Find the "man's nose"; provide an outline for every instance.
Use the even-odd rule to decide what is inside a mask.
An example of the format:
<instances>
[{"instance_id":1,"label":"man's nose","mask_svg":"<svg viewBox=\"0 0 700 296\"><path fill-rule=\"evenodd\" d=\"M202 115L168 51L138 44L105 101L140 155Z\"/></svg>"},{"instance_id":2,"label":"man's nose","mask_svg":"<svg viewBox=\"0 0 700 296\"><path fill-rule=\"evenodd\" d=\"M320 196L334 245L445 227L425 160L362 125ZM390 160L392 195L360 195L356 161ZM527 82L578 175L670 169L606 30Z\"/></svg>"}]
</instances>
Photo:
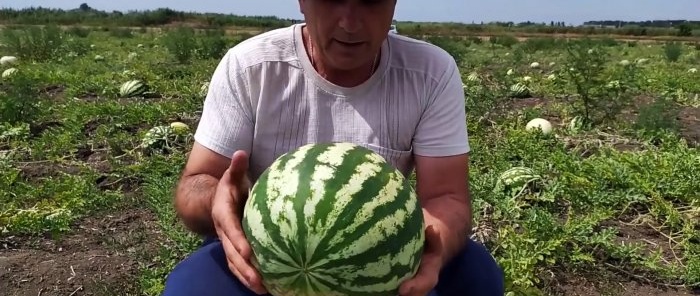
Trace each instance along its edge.
<instances>
[{"instance_id":1,"label":"man's nose","mask_svg":"<svg viewBox=\"0 0 700 296\"><path fill-rule=\"evenodd\" d=\"M352 1L346 1L346 4L342 5L338 8L338 12L340 16L339 26L344 29L348 33L354 33L359 31L362 27L362 13L361 9L357 4L353 4Z\"/></svg>"}]
</instances>

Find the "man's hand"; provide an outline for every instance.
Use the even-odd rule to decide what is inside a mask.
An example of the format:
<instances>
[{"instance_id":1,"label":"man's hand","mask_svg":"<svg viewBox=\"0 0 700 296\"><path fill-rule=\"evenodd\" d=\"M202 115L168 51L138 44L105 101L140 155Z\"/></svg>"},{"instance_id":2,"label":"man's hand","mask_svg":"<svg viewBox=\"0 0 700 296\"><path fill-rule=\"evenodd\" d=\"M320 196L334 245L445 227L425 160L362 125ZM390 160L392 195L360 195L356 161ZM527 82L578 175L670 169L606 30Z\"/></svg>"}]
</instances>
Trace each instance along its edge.
<instances>
[{"instance_id":1,"label":"man's hand","mask_svg":"<svg viewBox=\"0 0 700 296\"><path fill-rule=\"evenodd\" d=\"M221 177L212 200L212 217L215 229L222 244L228 263L229 268L244 285L256 293L261 294L268 293L263 285L261 277L258 272L250 263L252 250L241 227L241 221L244 205L248 197L248 192L251 186L251 182L247 176L248 162L248 155L243 151L236 151L232 157L230 166Z\"/></svg>"},{"instance_id":2,"label":"man's hand","mask_svg":"<svg viewBox=\"0 0 700 296\"><path fill-rule=\"evenodd\" d=\"M442 257L443 247L439 235L433 226L427 226L425 230L425 238L426 242L425 247L417 273L414 277L403 282L400 286L399 291L399 295L404 296L424 296L434 289L438 282L439 274L442 267Z\"/></svg>"}]
</instances>

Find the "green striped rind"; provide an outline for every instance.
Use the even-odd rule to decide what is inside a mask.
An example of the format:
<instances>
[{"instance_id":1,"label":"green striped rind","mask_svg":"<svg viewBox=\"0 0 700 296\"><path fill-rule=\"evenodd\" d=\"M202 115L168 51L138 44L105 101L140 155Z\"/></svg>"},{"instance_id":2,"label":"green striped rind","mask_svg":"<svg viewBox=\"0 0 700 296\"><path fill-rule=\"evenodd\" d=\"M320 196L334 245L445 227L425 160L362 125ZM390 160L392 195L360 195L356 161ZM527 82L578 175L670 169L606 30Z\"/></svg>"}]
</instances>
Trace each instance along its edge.
<instances>
[{"instance_id":1,"label":"green striped rind","mask_svg":"<svg viewBox=\"0 0 700 296\"><path fill-rule=\"evenodd\" d=\"M424 239L423 215L414 190L402 174L369 149L346 143L306 145L281 156L261 175L252 188L244 210L243 229L254 251L256 268L261 272L269 292L277 296L296 295L300 296L321 295L397 295L400 283L414 275L420 262Z\"/></svg>"},{"instance_id":2,"label":"green striped rind","mask_svg":"<svg viewBox=\"0 0 700 296\"><path fill-rule=\"evenodd\" d=\"M500 180L504 185L509 186L513 186L518 187L530 182L541 179L541 177L533 170L529 168L525 167L514 167L503 172L500 176Z\"/></svg>"},{"instance_id":3,"label":"green striped rind","mask_svg":"<svg viewBox=\"0 0 700 296\"><path fill-rule=\"evenodd\" d=\"M120 88L120 96L126 98L141 95L145 93L147 89L147 87L142 81L138 80L131 80L122 84Z\"/></svg>"},{"instance_id":4,"label":"green striped rind","mask_svg":"<svg viewBox=\"0 0 700 296\"><path fill-rule=\"evenodd\" d=\"M155 126L148 131L143 137L141 145L144 147L154 147L157 143L165 140L173 131L172 127L168 126Z\"/></svg>"},{"instance_id":5,"label":"green striped rind","mask_svg":"<svg viewBox=\"0 0 700 296\"><path fill-rule=\"evenodd\" d=\"M584 122L583 117L579 116L575 116L570 122L568 126L569 130L572 132L576 132L580 131L583 127Z\"/></svg>"},{"instance_id":6,"label":"green striped rind","mask_svg":"<svg viewBox=\"0 0 700 296\"><path fill-rule=\"evenodd\" d=\"M10 77L18 72L18 69L13 67L14 68L9 68L3 71L1 75L2 78L5 79Z\"/></svg>"},{"instance_id":7,"label":"green striped rind","mask_svg":"<svg viewBox=\"0 0 700 296\"><path fill-rule=\"evenodd\" d=\"M522 98L526 97L530 95L530 90L526 85L519 82L510 87L510 89L512 97L517 98Z\"/></svg>"}]
</instances>

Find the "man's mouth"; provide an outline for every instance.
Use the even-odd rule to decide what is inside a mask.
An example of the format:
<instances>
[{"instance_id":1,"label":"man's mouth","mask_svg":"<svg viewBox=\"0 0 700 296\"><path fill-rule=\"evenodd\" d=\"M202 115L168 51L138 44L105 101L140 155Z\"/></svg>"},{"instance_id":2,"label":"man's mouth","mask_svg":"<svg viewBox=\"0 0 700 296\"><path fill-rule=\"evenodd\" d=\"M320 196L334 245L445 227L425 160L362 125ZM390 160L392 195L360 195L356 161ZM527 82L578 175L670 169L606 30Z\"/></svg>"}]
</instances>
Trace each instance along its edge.
<instances>
[{"instance_id":1,"label":"man's mouth","mask_svg":"<svg viewBox=\"0 0 700 296\"><path fill-rule=\"evenodd\" d=\"M335 39L335 41L341 44L342 45L350 47L354 47L362 45L365 42L347 42Z\"/></svg>"}]
</instances>

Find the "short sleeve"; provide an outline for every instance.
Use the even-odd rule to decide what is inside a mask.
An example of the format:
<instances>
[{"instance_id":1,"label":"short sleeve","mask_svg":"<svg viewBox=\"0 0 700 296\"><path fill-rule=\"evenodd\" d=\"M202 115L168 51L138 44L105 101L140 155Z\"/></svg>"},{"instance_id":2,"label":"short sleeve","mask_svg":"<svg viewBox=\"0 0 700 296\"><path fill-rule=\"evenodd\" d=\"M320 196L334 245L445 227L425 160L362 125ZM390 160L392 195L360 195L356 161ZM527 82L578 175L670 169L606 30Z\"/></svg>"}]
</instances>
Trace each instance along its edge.
<instances>
[{"instance_id":1,"label":"short sleeve","mask_svg":"<svg viewBox=\"0 0 700 296\"><path fill-rule=\"evenodd\" d=\"M202 114L194 138L198 143L224 156L231 158L235 150L244 150L250 153L253 137L254 125L252 109L249 104L250 100L245 94L251 93L245 89L245 80L241 78L244 74L244 70L237 66L234 50L229 50L217 66L211 78L208 91L203 105Z\"/></svg>"},{"instance_id":2,"label":"short sleeve","mask_svg":"<svg viewBox=\"0 0 700 296\"><path fill-rule=\"evenodd\" d=\"M442 77L438 82L430 97L418 123L413 142L414 154L424 156L449 156L467 153L470 151L467 128L464 91L460 73L456 63L452 60Z\"/></svg>"}]
</instances>

